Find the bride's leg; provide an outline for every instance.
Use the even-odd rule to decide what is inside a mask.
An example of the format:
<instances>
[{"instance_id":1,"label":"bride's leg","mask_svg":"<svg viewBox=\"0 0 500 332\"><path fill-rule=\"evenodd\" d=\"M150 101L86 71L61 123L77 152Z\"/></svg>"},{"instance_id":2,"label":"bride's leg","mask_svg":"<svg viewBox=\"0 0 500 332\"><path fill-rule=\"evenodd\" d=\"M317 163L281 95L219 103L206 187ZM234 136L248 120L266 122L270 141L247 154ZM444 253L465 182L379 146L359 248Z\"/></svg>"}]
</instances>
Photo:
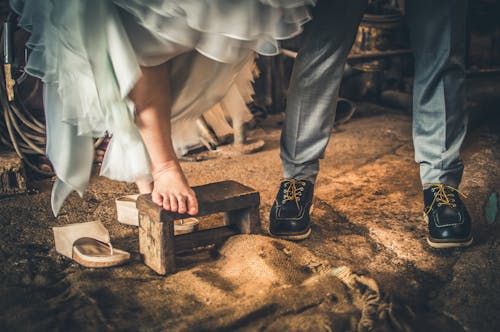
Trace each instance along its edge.
<instances>
[{"instance_id":1,"label":"bride's leg","mask_svg":"<svg viewBox=\"0 0 500 332\"><path fill-rule=\"evenodd\" d=\"M151 159L153 180L152 197L153 201L167 210L182 213L196 214L198 210L198 204L194 193L190 187L177 159L173 146L171 136L170 114L171 108L170 86L168 74L168 63L153 67L141 67L143 75L131 92L129 96L136 106L136 123ZM138 183L139 191L146 191L149 187L144 183Z\"/></svg>"},{"instance_id":2,"label":"bride's leg","mask_svg":"<svg viewBox=\"0 0 500 332\"><path fill-rule=\"evenodd\" d=\"M152 193L153 189L153 182L143 179L137 179L136 181L136 185L138 189L140 194L147 194Z\"/></svg>"}]
</instances>

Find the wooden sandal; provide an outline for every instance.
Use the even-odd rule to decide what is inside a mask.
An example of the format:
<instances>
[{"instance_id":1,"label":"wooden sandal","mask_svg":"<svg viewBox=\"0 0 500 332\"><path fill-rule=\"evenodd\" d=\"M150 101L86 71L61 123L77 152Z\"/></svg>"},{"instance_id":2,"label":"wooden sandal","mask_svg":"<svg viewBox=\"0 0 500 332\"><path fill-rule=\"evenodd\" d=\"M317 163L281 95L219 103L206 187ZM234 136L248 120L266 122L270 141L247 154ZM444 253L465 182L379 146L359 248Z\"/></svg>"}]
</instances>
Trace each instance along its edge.
<instances>
[{"instance_id":1,"label":"wooden sandal","mask_svg":"<svg viewBox=\"0 0 500 332\"><path fill-rule=\"evenodd\" d=\"M108 267L120 265L126 262L131 258L128 252L118 249L114 249L111 244L109 233L100 221L94 221L92 222L80 223L59 227L53 227L54 236L56 251L61 254L71 259L85 267L98 268Z\"/></svg>"}]
</instances>

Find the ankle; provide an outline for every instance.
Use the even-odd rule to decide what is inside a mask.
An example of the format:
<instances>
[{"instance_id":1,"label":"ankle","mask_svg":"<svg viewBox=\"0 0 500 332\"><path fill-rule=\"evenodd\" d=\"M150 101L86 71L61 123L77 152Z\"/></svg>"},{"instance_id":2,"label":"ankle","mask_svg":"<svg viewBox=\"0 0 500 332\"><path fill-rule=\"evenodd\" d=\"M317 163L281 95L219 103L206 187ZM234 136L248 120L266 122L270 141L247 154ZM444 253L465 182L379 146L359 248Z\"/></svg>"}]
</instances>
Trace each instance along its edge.
<instances>
[{"instance_id":1,"label":"ankle","mask_svg":"<svg viewBox=\"0 0 500 332\"><path fill-rule=\"evenodd\" d=\"M168 161L152 165L152 173L153 179L157 178L157 177L166 172L177 172L181 171L182 172L180 165L177 160L171 160L169 161Z\"/></svg>"},{"instance_id":2,"label":"ankle","mask_svg":"<svg viewBox=\"0 0 500 332\"><path fill-rule=\"evenodd\" d=\"M138 189L140 194L148 194L152 192L153 188L153 182L140 179L142 180L136 180L136 185Z\"/></svg>"}]
</instances>

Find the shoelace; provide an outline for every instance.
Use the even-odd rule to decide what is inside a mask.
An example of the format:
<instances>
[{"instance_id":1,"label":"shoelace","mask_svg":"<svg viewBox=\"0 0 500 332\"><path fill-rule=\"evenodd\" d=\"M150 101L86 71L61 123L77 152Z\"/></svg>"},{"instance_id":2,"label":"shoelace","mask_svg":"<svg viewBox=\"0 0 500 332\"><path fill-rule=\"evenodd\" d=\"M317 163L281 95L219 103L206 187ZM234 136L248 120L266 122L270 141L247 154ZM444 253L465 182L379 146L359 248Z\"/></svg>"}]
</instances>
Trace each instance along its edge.
<instances>
[{"instance_id":1,"label":"shoelace","mask_svg":"<svg viewBox=\"0 0 500 332\"><path fill-rule=\"evenodd\" d=\"M307 183L303 180L289 179L285 180L282 181L285 182L285 187L283 195L283 199L282 203L284 204L288 201L295 201L296 204L298 209L300 210L300 198L304 189L305 184Z\"/></svg>"},{"instance_id":2,"label":"shoelace","mask_svg":"<svg viewBox=\"0 0 500 332\"><path fill-rule=\"evenodd\" d=\"M430 186L433 193L435 193L434 198L432 202L425 212L428 215L436 203L438 207L445 206L456 207L455 192L464 197L467 198L467 196L456 189L456 188L442 184L433 184Z\"/></svg>"}]
</instances>

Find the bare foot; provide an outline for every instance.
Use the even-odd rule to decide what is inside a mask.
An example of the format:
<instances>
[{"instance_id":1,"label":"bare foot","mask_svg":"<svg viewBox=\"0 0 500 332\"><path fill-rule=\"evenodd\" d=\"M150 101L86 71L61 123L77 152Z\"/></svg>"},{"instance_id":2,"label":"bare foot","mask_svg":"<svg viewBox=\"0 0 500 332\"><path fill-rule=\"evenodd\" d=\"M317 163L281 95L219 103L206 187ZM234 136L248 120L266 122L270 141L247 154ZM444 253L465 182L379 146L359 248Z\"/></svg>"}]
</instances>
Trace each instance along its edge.
<instances>
[{"instance_id":1,"label":"bare foot","mask_svg":"<svg viewBox=\"0 0 500 332\"><path fill-rule=\"evenodd\" d=\"M198 214L198 204L195 193L190 187L186 178L180 166L177 162L172 162L163 165L155 170L153 173L154 184L152 194L152 201L161 206L168 211L177 212L181 214L186 213L193 215Z\"/></svg>"}]
</instances>

